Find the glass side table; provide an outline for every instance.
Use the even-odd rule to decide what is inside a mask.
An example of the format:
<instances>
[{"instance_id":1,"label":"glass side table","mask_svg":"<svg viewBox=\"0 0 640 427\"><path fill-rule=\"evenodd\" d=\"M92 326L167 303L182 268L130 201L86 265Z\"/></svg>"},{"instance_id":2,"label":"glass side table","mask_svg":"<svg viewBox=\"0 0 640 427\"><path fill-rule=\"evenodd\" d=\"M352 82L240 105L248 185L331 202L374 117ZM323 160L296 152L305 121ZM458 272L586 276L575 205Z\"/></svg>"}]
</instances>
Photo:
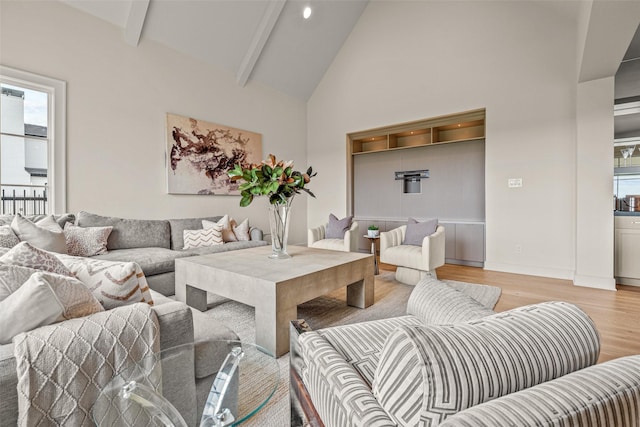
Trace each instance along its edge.
<instances>
[{"instance_id":1,"label":"glass side table","mask_svg":"<svg viewBox=\"0 0 640 427\"><path fill-rule=\"evenodd\" d=\"M165 427L208 426L222 427L239 425L250 418L266 405L277 389L280 374L277 361L259 346L235 341L220 341L220 346L230 350L217 375L205 400L198 403L193 385L189 387L189 380L181 378L184 373L184 365L194 362L194 347L190 344L169 348L132 364L117 374L100 393L92 409L93 421L99 426L161 426Z\"/></svg>"}]
</instances>

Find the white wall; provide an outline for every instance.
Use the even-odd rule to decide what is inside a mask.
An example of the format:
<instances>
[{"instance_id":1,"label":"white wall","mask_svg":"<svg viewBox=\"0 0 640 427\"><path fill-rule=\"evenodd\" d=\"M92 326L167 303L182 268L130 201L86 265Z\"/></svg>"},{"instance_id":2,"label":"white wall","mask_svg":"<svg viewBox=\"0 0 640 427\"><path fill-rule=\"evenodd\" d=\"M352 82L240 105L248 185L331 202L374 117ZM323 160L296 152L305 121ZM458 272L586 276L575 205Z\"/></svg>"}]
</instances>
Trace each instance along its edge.
<instances>
[{"instance_id":1,"label":"white wall","mask_svg":"<svg viewBox=\"0 0 640 427\"><path fill-rule=\"evenodd\" d=\"M165 149L165 113L170 112L261 133L263 137L263 154L274 153L279 157L294 160L300 168L306 169L306 108L304 103L262 86L250 83L243 89L236 84L234 76L143 38L138 48L125 45L123 30L58 2L46 1L1 1L0 6L0 64L60 79L68 82L67 103L67 211L85 210L101 214L135 218L167 218L223 214L228 213L240 220L249 216L251 224L269 230L265 200L257 200L248 208L239 208L239 197L167 195L166 190ZM294 204L289 243L306 242L306 204L302 196Z\"/></svg>"},{"instance_id":2,"label":"white wall","mask_svg":"<svg viewBox=\"0 0 640 427\"><path fill-rule=\"evenodd\" d=\"M614 267L614 224L612 194L613 171L614 167L610 141L614 132L614 118L612 113L614 102L614 76L578 84L577 100L577 156L576 271L574 282L577 285L615 290Z\"/></svg>"},{"instance_id":3,"label":"white wall","mask_svg":"<svg viewBox=\"0 0 640 427\"><path fill-rule=\"evenodd\" d=\"M345 135L350 132L479 108L486 107L486 268L572 279L575 268L576 111L577 41L576 14L557 13L556 6L548 2L438 2L395 2L370 2L352 33L308 103L308 159L319 172L314 187L318 200L309 200L309 224L322 223L330 212L346 215L346 158ZM507 189L507 178L523 178L523 188ZM515 245L522 246L522 253L516 254Z\"/></svg>"}]
</instances>

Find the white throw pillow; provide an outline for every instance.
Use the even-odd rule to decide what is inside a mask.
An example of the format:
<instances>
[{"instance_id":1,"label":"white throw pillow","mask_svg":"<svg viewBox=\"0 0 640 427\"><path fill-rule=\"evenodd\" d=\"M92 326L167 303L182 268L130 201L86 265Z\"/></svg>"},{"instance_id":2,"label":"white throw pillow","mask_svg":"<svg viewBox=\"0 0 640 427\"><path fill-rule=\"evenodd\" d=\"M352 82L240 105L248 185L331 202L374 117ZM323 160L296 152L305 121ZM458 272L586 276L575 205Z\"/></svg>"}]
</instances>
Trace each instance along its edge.
<instances>
[{"instance_id":1,"label":"white throw pillow","mask_svg":"<svg viewBox=\"0 0 640 427\"><path fill-rule=\"evenodd\" d=\"M212 221L202 220L203 228L206 229L214 228L214 226L218 225L221 227L222 237L224 243L238 241L238 239L234 233L233 228L235 225L235 221L226 214L216 223Z\"/></svg>"},{"instance_id":2,"label":"white throw pillow","mask_svg":"<svg viewBox=\"0 0 640 427\"><path fill-rule=\"evenodd\" d=\"M205 247L224 244L221 225L216 224L211 228L196 230L183 230L184 248L182 249L189 249L201 247Z\"/></svg>"},{"instance_id":3,"label":"white throw pillow","mask_svg":"<svg viewBox=\"0 0 640 427\"><path fill-rule=\"evenodd\" d=\"M51 214L36 223L30 221L18 213L15 216L11 224L11 228L19 239L30 243L35 247L49 251L66 254L67 252L66 240L62 229L55 220Z\"/></svg>"},{"instance_id":4,"label":"white throw pillow","mask_svg":"<svg viewBox=\"0 0 640 427\"><path fill-rule=\"evenodd\" d=\"M103 307L84 284L75 278L40 271L31 275L29 279L14 292L0 303L0 344L6 344L18 333L29 331L38 327L61 321L84 316L103 311Z\"/></svg>"},{"instance_id":5,"label":"white throw pillow","mask_svg":"<svg viewBox=\"0 0 640 427\"><path fill-rule=\"evenodd\" d=\"M58 258L73 275L88 287L104 308L108 310L117 307L142 302L153 305L153 299L145 276L139 265L133 262L126 262L110 261L65 255L59 255Z\"/></svg>"},{"instance_id":6,"label":"white throw pillow","mask_svg":"<svg viewBox=\"0 0 640 427\"><path fill-rule=\"evenodd\" d=\"M113 229L113 226L97 227L80 227L67 223L65 226L64 231L67 247L68 255L87 257L107 253L107 240Z\"/></svg>"},{"instance_id":7,"label":"white throw pillow","mask_svg":"<svg viewBox=\"0 0 640 427\"><path fill-rule=\"evenodd\" d=\"M0 302L16 291L23 284L30 278L32 274L38 272L38 270L16 265L5 264L0 262Z\"/></svg>"},{"instance_id":8,"label":"white throw pillow","mask_svg":"<svg viewBox=\"0 0 640 427\"><path fill-rule=\"evenodd\" d=\"M74 276L60 261L54 254L38 248L32 245L28 242L21 242L6 253L0 257L0 262L7 264L11 264L64 275L69 276Z\"/></svg>"},{"instance_id":9,"label":"white throw pillow","mask_svg":"<svg viewBox=\"0 0 640 427\"><path fill-rule=\"evenodd\" d=\"M46 325L54 323L63 315L64 308L49 285L45 282L30 279L0 303L0 344L9 344L15 335Z\"/></svg>"},{"instance_id":10,"label":"white throw pillow","mask_svg":"<svg viewBox=\"0 0 640 427\"><path fill-rule=\"evenodd\" d=\"M11 248L19 243L20 241L13 231L10 225L0 225L0 247L5 248Z\"/></svg>"},{"instance_id":11,"label":"white throw pillow","mask_svg":"<svg viewBox=\"0 0 640 427\"><path fill-rule=\"evenodd\" d=\"M82 282L75 278L47 272L37 272L30 277L30 281L36 281L48 284L53 290L56 296L65 309L59 321L86 316L97 312L104 311L104 308L88 287Z\"/></svg>"},{"instance_id":12,"label":"white throw pillow","mask_svg":"<svg viewBox=\"0 0 640 427\"><path fill-rule=\"evenodd\" d=\"M251 240L249 223L247 218L239 224L232 227L235 235L236 236L238 241L247 241Z\"/></svg>"}]
</instances>

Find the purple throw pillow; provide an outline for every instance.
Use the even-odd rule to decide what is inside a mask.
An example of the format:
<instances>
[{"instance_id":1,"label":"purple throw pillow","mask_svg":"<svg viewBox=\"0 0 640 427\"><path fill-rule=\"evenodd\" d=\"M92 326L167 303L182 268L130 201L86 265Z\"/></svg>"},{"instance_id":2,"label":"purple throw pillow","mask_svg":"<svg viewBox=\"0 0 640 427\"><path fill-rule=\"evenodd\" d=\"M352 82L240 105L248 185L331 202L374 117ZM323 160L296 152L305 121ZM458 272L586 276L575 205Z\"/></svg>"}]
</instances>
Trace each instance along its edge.
<instances>
[{"instance_id":1,"label":"purple throw pillow","mask_svg":"<svg viewBox=\"0 0 640 427\"><path fill-rule=\"evenodd\" d=\"M409 218L404 240L402 244L407 245L412 245L421 246L424 238L433 234L436 230L438 226L438 219L431 219L424 222L419 222L412 218Z\"/></svg>"},{"instance_id":2,"label":"purple throw pillow","mask_svg":"<svg viewBox=\"0 0 640 427\"><path fill-rule=\"evenodd\" d=\"M352 222L353 216L349 216L342 219L338 219L335 215L331 214L330 213L328 225L326 229L325 238L328 239L343 239L346 232L350 229Z\"/></svg>"}]
</instances>

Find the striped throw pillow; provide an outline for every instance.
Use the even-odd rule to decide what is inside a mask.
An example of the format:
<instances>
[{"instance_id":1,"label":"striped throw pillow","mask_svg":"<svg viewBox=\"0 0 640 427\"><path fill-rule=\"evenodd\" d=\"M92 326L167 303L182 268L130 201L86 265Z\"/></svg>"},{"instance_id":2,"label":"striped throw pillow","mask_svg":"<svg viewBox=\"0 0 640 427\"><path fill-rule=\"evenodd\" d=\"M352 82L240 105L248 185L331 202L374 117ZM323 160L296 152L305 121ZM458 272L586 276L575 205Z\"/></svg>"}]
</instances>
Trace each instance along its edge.
<instances>
[{"instance_id":1,"label":"striped throw pillow","mask_svg":"<svg viewBox=\"0 0 640 427\"><path fill-rule=\"evenodd\" d=\"M184 245L184 249L188 249L218 245L220 245L224 243L222 235L222 226L217 224L215 226L206 229L192 230L183 230Z\"/></svg>"},{"instance_id":2,"label":"striped throw pillow","mask_svg":"<svg viewBox=\"0 0 640 427\"><path fill-rule=\"evenodd\" d=\"M493 399L554 379L596 363L600 349L598 333L592 320L577 306L563 302L548 302L518 308L469 322L450 325L400 326L386 340L374 378L373 393L398 426L437 425L455 413Z\"/></svg>"}]
</instances>

